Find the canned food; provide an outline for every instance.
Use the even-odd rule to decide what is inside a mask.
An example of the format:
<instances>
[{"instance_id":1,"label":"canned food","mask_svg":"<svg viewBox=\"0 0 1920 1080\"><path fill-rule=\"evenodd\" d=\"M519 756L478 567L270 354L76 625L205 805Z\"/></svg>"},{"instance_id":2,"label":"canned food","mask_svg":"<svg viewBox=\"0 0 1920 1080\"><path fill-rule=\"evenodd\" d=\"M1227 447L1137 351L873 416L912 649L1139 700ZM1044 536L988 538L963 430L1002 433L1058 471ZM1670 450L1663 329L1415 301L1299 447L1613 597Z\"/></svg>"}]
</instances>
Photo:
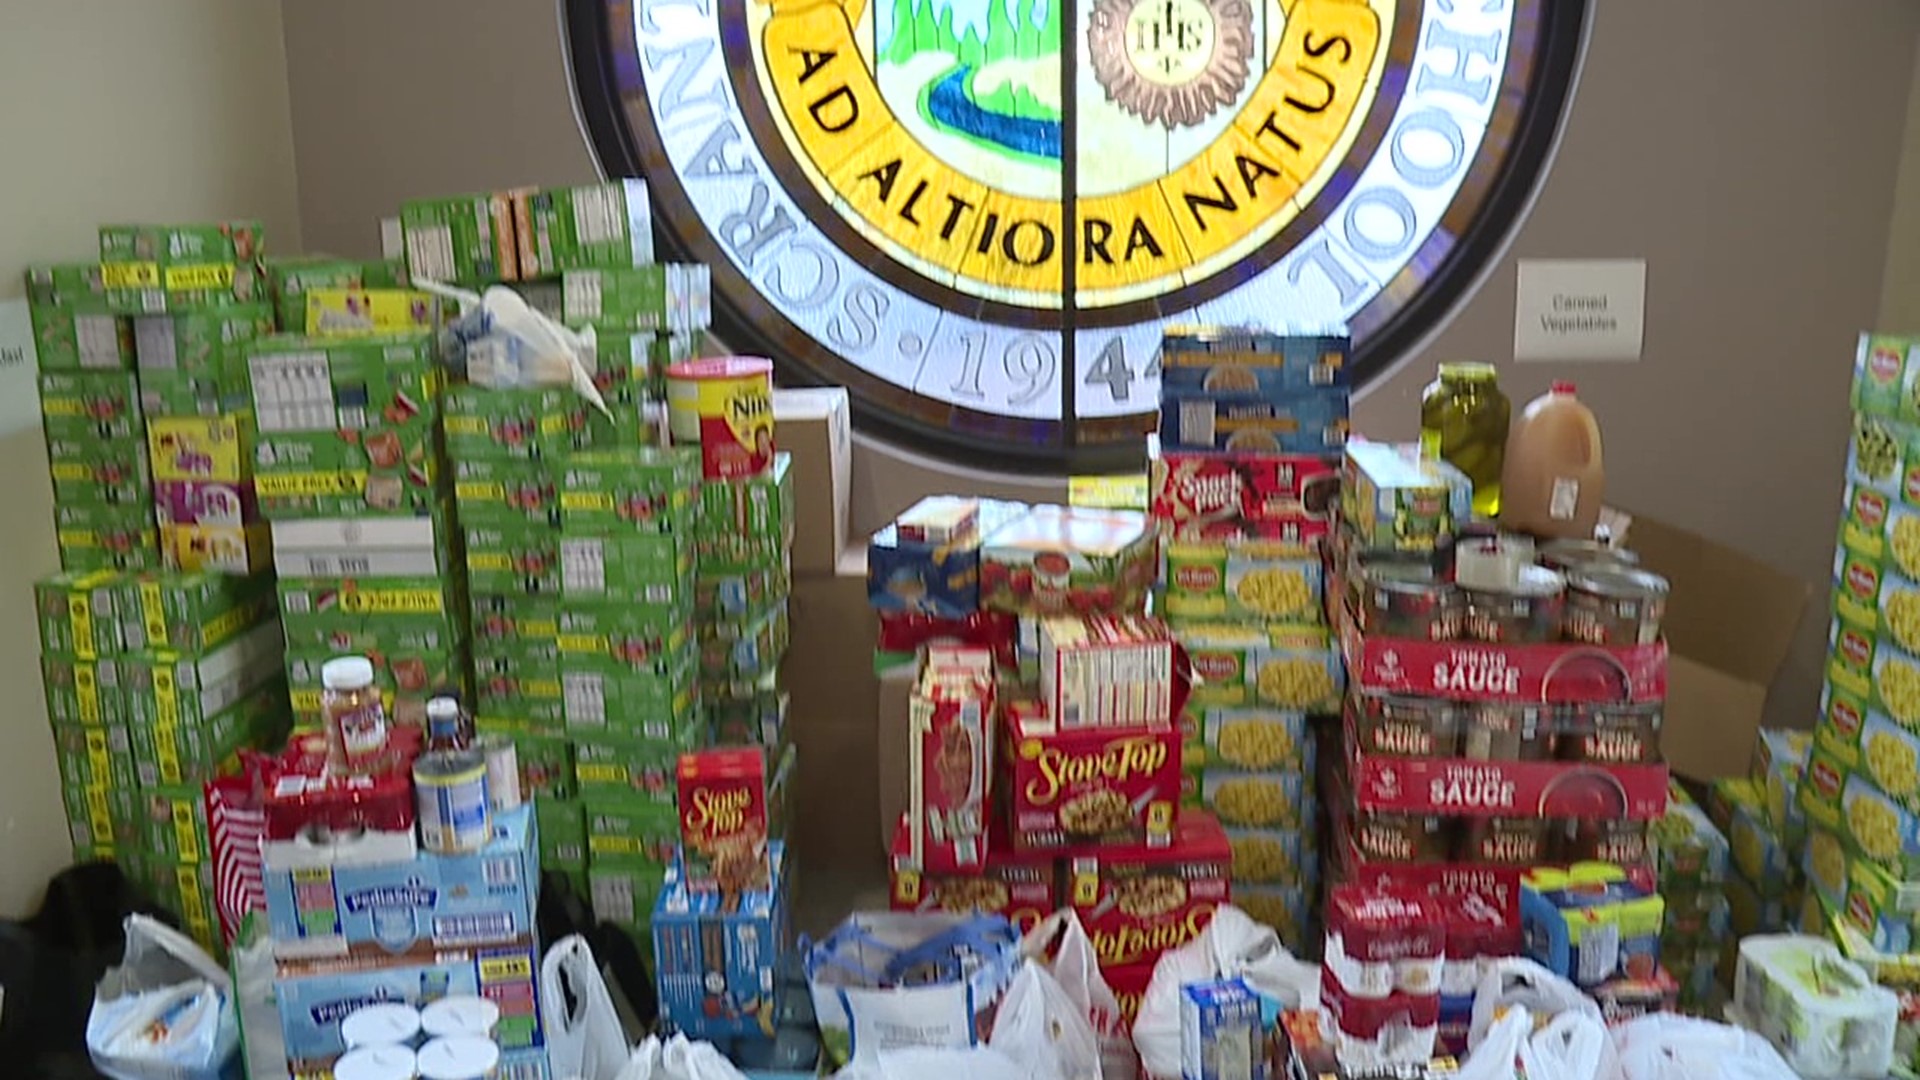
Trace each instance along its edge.
<instances>
[{"instance_id":1,"label":"canned food","mask_svg":"<svg viewBox=\"0 0 1920 1080\"><path fill-rule=\"evenodd\" d=\"M1537 566L1522 567L1518 580L1510 584L1464 590L1466 636L1474 640L1503 644L1535 644L1557 641L1561 634L1566 583L1559 573Z\"/></svg>"},{"instance_id":2,"label":"canned food","mask_svg":"<svg viewBox=\"0 0 1920 1080\"><path fill-rule=\"evenodd\" d=\"M1354 843L1363 858L1385 862L1416 863L1445 861L1451 856L1452 836L1448 820L1442 817L1382 812L1359 812L1354 819Z\"/></svg>"},{"instance_id":3,"label":"canned food","mask_svg":"<svg viewBox=\"0 0 1920 1080\"><path fill-rule=\"evenodd\" d=\"M1458 756L1461 720L1457 706L1444 699L1412 696L1367 694L1359 697L1356 712L1356 732L1361 750L1374 755L1410 758L1447 758Z\"/></svg>"},{"instance_id":4,"label":"canned food","mask_svg":"<svg viewBox=\"0 0 1920 1080\"><path fill-rule=\"evenodd\" d=\"M487 767L483 756L472 750L429 751L418 758L412 768L417 800L417 815L421 845L435 854L459 854L479 851L492 837L492 822L487 791Z\"/></svg>"},{"instance_id":5,"label":"canned food","mask_svg":"<svg viewBox=\"0 0 1920 1080\"><path fill-rule=\"evenodd\" d=\"M1609 703L1589 705L1557 739L1558 756L1565 760L1605 764L1639 764L1658 761L1663 707L1656 703Z\"/></svg>"},{"instance_id":6,"label":"canned food","mask_svg":"<svg viewBox=\"0 0 1920 1080\"><path fill-rule=\"evenodd\" d=\"M664 369L671 439L677 444L699 446L704 477L709 480L735 480L764 475L773 464L772 362L761 358L725 357L680 362Z\"/></svg>"},{"instance_id":7,"label":"canned food","mask_svg":"<svg viewBox=\"0 0 1920 1080\"><path fill-rule=\"evenodd\" d=\"M1564 862L1598 862L1624 866L1640 864L1648 859L1650 850L1646 822L1619 820L1582 820L1565 822L1561 857Z\"/></svg>"},{"instance_id":8,"label":"canned food","mask_svg":"<svg viewBox=\"0 0 1920 1080\"><path fill-rule=\"evenodd\" d=\"M1459 637L1462 613L1459 591L1423 563L1379 562L1367 565L1360 571L1362 584L1359 617L1362 633L1384 637L1435 641L1450 640Z\"/></svg>"},{"instance_id":9,"label":"canned food","mask_svg":"<svg viewBox=\"0 0 1920 1080\"><path fill-rule=\"evenodd\" d=\"M1563 539L1547 542L1537 549L1537 561L1543 566L1565 573L1589 566L1632 567L1638 565L1638 556L1629 550L1616 548L1596 540Z\"/></svg>"},{"instance_id":10,"label":"canned food","mask_svg":"<svg viewBox=\"0 0 1920 1080\"><path fill-rule=\"evenodd\" d=\"M1590 565L1578 568L1568 576L1564 634L1570 639L1595 645L1616 646L1646 645L1658 641L1669 583L1660 575L1629 567Z\"/></svg>"},{"instance_id":11,"label":"canned food","mask_svg":"<svg viewBox=\"0 0 1920 1080\"><path fill-rule=\"evenodd\" d=\"M1482 702L1473 705L1468 716L1462 741L1462 757L1479 760L1536 761L1551 759L1553 747L1553 707L1530 703Z\"/></svg>"},{"instance_id":12,"label":"canned food","mask_svg":"<svg viewBox=\"0 0 1920 1080\"><path fill-rule=\"evenodd\" d=\"M1474 819L1466 824L1462 845L1461 858L1466 861L1507 866L1533 866L1545 861L1550 833L1550 823L1544 819L1530 818L1495 817Z\"/></svg>"}]
</instances>

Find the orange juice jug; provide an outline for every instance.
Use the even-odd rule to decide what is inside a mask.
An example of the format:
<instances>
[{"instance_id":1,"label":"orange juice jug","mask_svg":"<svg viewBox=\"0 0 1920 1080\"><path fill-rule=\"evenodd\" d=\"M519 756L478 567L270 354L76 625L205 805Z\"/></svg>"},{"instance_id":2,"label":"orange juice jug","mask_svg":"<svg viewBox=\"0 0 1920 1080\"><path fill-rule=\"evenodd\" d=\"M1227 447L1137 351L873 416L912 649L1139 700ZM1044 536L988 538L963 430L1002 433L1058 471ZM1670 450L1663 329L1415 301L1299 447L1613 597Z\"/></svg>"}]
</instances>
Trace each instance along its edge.
<instances>
[{"instance_id":1,"label":"orange juice jug","mask_svg":"<svg viewBox=\"0 0 1920 1080\"><path fill-rule=\"evenodd\" d=\"M1547 539L1592 537L1604 496L1605 479L1600 428L1593 412L1577 399L1572 382L1555 382L1549 393L1530 402L1510 430L1502 471L1500 521L1503 527Z\"/></svg>"}]
</instances>

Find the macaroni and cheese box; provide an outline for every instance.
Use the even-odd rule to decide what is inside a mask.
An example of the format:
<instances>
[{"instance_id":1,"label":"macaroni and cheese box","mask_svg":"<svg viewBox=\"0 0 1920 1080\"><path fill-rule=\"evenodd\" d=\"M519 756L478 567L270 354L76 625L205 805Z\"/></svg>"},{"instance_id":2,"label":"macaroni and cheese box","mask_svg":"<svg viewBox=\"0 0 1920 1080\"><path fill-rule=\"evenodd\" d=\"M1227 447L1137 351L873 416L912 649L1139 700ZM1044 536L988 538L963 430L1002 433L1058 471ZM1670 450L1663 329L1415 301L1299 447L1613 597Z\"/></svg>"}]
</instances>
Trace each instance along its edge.
<instances>
[{"instance_id":1,"label":"macaroni and cheese box","mask_svg":"<svg viewBox=\"0 0 1920 1080\"><path fill-rule=\"evenodd\" d=\"M654 263L651 205L644 180L622 179L587 186L511 192L521 277L529 280L553 275L565 270L596 267L636 267Z\"/></svg>"},{"instance_id":2,"label":"macaroni and cheese box","mask_svg":"<svg viewBox=\"0 0 1920 1080\"><path fill-rule=\"evenodd\" d=\"M1012 838L1016 851L1060 850L1096 842L1163 847L1174 841L1181 786L1180 731L1174 726L1109 727L1062 729L1034 702L1014 702L1005 706L1006 764L1005 772Z\"/></svg>"},{"instance_id":3,"label":"macaroni and cheese box","mask_svg":"<svg viewBox=\"0 0 1920 1080\"><path fill-rule=\"evenodd\" d=\"M241 346L254 339L271 335L275 328L274 310L266 303L217 306L133 319L137 366L141 372L163 372L228 378L239 364Z\"/></svg>"},{"instance_id":4,"label":"macaroni and cheese box","mask_svg":"<svg viewBox=\"0 0 1920 1080\"><path fill-rule=\"evenodd\" d=\"M1166 546L1164 612L1170 618L1316 623L1324 619L1324 577L1318 552L1302 545L1275 541L1229 539L1217 540L1175 539Z\"/></svg>"},{"instance_id":5,"label":"macaroni and cheese box","mask_svg":"<svg viewBox=\"0 0 1920 1080\"><path fill-rule=\"evenodd\" d=\"M1102 969L1155 961L1162 952L1180 947L1199 935L1218 906L1230 902L1231 848L1217 821L1201 811L1181 815L1171 845L1156 847L1126 842L1066 860L1067 899L1086 929Z\"/></svg>"},{"instance_id":6,"label":"macaroni and cheese box","mask_svg":"<svg viewBox=\"0 0 1920 1080\"><path fill-rule=\"evenodd\" d=\"M510 197L504 193L484 193L404 202L399 216L409 279L475 286L520 279Z\"/></svg>"},{"instance_id":7,"label":"macaroni and cheese box","mask_svg":"<svg viewBox=\"0 0 1920 1080\"><path fill-rule=\"evenodd\" d=\"M1254 706L1306 712L1337 713L1345 681L1345 669L1325 627L1302 625L1247 626L1221 623L1182 624L1175 635L1188 652L1196 679L1191 698L1194 707Z\"/></svg>"},{"instance_id":8,"label":"macaroni and cheese box","mask_svg":"<svg viewBox=\"0 0 1920 1080\"><path fill-rule=\"evenodd\" d=\"M347 853L278 862L272 853L263 869L268 924L276 957L283 960L341 956L385 960L403 956L426 958L443 951L512 943L534 934L539 891L539 833L532 805L495 815L493 837L482 850L468 854L440 854L423 850L411 860L362 862Z\"/></svg>"}]
</instances>

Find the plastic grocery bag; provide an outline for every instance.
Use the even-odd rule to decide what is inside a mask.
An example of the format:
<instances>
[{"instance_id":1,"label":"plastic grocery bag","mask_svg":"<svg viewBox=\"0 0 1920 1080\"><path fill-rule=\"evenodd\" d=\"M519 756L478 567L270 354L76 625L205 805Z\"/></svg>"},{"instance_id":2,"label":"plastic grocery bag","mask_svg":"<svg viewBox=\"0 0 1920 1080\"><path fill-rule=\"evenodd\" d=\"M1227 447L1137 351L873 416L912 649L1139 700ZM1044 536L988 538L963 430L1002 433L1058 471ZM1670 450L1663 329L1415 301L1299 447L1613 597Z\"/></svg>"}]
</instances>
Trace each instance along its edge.
<instances>
[{"instance_id":1,"label":"plastic grocery bag","mask_svg":"<svg viewBox=\"0 0 1920 1080\"><path fill-rule=\"evenodd\" d=\"M1010 984L1019 961L1019 935L1003 917L970 915L874 912L854 914L819 943L801 942L807 978L828 1063L839 1067L855 1056L906 1046L969 1047L983 1041L992 1008Z\"/></svg>"},{"instance_id":2,"label":"plastic grocery bag","mask_svg":"<svg viewBox=\"0 0 1920 1080\"><path fill-rule=\"evenodd\" d=\"M264 915L247 912L238 923L230 951L229 964L245 1069L248 1080L286 1080L289 1076L281 1024L274 996L274 983L277 973L271 938L265 931Z\"/></svg>"},{"instance_id":3,"label":"plastic grocery bag","mask_svg":"<svg viewBox=\"0 0 1920 1080\"><path fill-rule=\"evenodd\" d=\"M1282 946L1273 930L1255 921L1231 905L1219 907L1201 936L1162 956L1157 963L1132 1031L1145 1074L1162 1077L1181 1075L1181 987L1188 983L1239 977L1252 989L1287 1009L1318 1008L1319 966L1299 962Z\"/></svg>"},{"instance_id":4,"label":"plastic grocery bag","mask_svg":"<svg viewBox=\"0 0 1920 1080\"><path fill-rule=\"evenodd\" d=\"M1623 1080L1792 1080L1797 1076L1771 1044L1757 1034L1724 1024L1656 1013L1624 1024L1611 1033Z\"/></svg>"},{"instance_id":5,"label":"plastic grocery bag","mask_svg":"<svg viewBox=\"0 0 1920 1080\"><path fill-rule=\"evenodd\" d=\"M963 1077L967 1080L1029 1080L1029 1072L1024 1064L988 1047L977 1047L965 1049L911 1047L875 1052L851 1063L835 1075L836 1080L942 1080L949 1077Z\"/></svg>"},{"instance_id":6,"label":"plastic grocery bag","mask_svg":"<svg viewBox=\"0 0 1920 1080\"><path fill-rule=\"evenodd\" d=\"M1085 1011L1040 964L1031 960L1021 965L1000 1004L988 1042L989 1048L1025 1064L1032 1080L1102 1080L1100 1046Z\"/></svg>"},{"instance_id":7,"label":"plastic grocery bag","mask_svg":"<svg viewBox=\"0 0 1920 1080\"><path fill-rule=\"evenodd\" d=\"M1525 1007L1537 1017L1551 1017L1565 1012L1588 1016L1595 1024L1605 1027L1599 1006L1572 983L1534 962L1523 958L1507 958L1491 963L1476 989L1468 1042L1469 1047L1477 1047L1500 1013L1515 1006Z\"/></svg>"},{"instance_id":8,"label":"plastic grocery bag","mask_svg":"<svg viewBox=\"0 0 1920 1080\"><path fill-rule=\"evenodd\" d=\"M1517 1065L1530 1080L1618 1080L1618 1061L1597 1004L1567 980L1527 959L1509 958L1495 962L1483 976L1475 994L1469 1040L1471 1051L1461 1074L1469 1080L1507 1080Z\"/></svg>"},{"instance_id":9,"label":"plastic grocery bag","mask_svg":"<svg viewBox=\"0 0 1920 1080\"><path fill-rule=\"evenodd\" d=\"M1044 920L1023 938L1020 951L1030 964L1042 964L1065 995L1088 1022L1099 1047L1100 1075L1106 1080L1133 1080L1138 1074L1138 1057L1122 1016L1118 1001L1102 974L1091 942L1073 909L1063 909Z\"/></svg>"},{"instance_id":10,"label":"plastic grocery bag","mask_svg":"<svg viewBox=\"0 0 1920 1080\"><path fill-rule=\"evenodd\" d=\"M110 970L98 985L86 1032L87 1049L96 1069L116 1080L219 1080L240 1075L238 1022L228 974L190 938L150 917L136 914L125 919L126 944L121 964Z\"/></svg>"},{"instance_id":11,"label":"plastic grocery bag","mask_svg":"<svg viewBox=\"0 0 1920 1080\"><path fill-rule=\"evenodd\" d=\"M568 1080L617 1080L631 1057L618 1014L591 949L580 935L571 935L554 944L544 956L539 986L541 1015L545 1022L551 1075Z\"/></svg>"},{"instance_id":12,"label":"plastic grocery bag","mask_svg":"<svg viewBox=\"0 0 1920 1080\"><path fill-rule=\"evenodd\" d=\"M684 1035L676 1035L664 1041L657 1036L650 1036L633 1049L625 1064L610 1075L610 1080L745 1080L744 1075L710 1043L689 1041ZM557 1062L552 1062L551 1071L556 1080L568 1080Z\"/></svg>"},{"instance_id":13,"label":"plastic grocery bag","mask_svg":"<svg viewBox=\"0 0 1920 1080\"><path fill-rule=\"evenodd\" d=\"M414 279L413 287L459 302L462 312L444 331L445 354L474 384L495 388L538 386L570 386L604 414L609 411L584 361L596 355L596 338L592 328L576 333L530 307L518 293L502 286L490 286L483 295L425 279Z\"/></svg>"}]
</instances>

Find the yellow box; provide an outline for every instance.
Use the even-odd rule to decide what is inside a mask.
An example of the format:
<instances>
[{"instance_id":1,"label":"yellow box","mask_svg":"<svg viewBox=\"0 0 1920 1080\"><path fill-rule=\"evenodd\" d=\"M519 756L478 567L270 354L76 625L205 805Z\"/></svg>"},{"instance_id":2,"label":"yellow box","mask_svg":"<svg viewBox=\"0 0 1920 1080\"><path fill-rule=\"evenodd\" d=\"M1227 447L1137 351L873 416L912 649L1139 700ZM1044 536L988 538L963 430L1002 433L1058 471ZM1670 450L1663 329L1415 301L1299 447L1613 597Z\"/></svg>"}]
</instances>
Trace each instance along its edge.
<instances>
[{"instance_id":1,"label":"yellow box","mask_svg":"<svg viewBox=\"0 0 1920 1080\"><path fill-rule=\"evenodd\" d=\"M153 417L149 420L147 432L153 479L157 481L206 481L240 483L251 479L253 470L252 447L254 432L253 417L249 411L208 416Z\"/></svg>"}]
</instances>

